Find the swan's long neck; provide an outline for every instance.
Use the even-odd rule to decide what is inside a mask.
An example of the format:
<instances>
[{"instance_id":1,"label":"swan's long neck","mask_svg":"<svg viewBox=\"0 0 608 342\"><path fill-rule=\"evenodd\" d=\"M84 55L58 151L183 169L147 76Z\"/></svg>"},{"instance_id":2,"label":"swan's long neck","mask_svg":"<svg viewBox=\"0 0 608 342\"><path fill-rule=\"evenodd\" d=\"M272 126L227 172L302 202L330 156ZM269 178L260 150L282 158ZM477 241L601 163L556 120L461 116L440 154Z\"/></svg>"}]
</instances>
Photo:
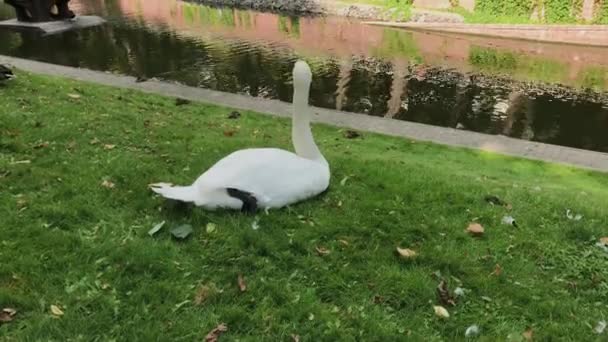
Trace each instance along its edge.
<instances>
[{"instance_id":1,"label":"swan's long neck","mask_svg":"<svg viewBox=\"0 0 608 342\"><path fill-rule=\"evenodd\" d=\"M321 153L315 142L310 127L311 115L311 109L308 102L309 96L311 78L309 66L302 62L298 62L294 69L294 84L293 107L292 139L296 154L301 157L325 163L327 162Z\"/></svg>"}]
</instances>

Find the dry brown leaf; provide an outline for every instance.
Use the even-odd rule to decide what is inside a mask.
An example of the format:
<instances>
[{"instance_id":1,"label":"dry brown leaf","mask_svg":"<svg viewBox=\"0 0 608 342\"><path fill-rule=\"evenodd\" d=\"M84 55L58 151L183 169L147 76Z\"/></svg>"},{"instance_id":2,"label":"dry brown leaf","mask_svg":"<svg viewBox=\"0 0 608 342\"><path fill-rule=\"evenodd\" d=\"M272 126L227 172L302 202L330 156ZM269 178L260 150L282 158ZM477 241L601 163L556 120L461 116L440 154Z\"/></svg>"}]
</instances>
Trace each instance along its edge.
<instances>
[{"instance_id":1,"label":"dry brown leaf","mask_svg":"<svg viewBox=\"0 0 608 342\"><path fill-rule=\"evenodd\" d=\"M437 294L441 303L444 305L448 305L455 306L456 304L454 298L450 292L447 286L447 283L443 280L441 280L441 281L437 287Z\"/></svg>"},{"instance_id":2,"label":"dry brown leaf","mask_svg":"<svg viewBox=\"0 0 608 342\"><path fill-rule=\"evenodd\" d=\"M603 237L599 239L600 243L602 243L604 245L608 246L608 237Z\"/></svg>"},{"instance_id":3,"label":"dry brown leaf","mask_svg":"<svg viewBox=\"0 0 608 342\"><path fill-rule=\"evenodd\" d=\"M64 313L59 307L55 305L51 305L50 308L51 313L56 316L63 316L64 314Z\"/></svg>"},{"instance_id":4,"label":"dry brown leaf","mask_svg":"<svg viewBox=\"0 0 608 342\"><path fill-rule=\"evenodd\" d=\"M349 243L345 240L341 239L339 240L338 241L338 242L345 246L349 246Z\"/></svg>"},{"instance_id":5,"label":"dry brown leaf","mask_svg":"<svg viewBox=\"0 0 608 342\"><path fill-rule=\"evenodd\" d=\"M238 277L238 285L241 292L247 291L246 290L246 284L244 279L242 275L239 274Z\"/></svg>"},{"instance_id":6,"label":"dry brown leaf","mask_svg":"<svg viewBox=\"0 0 608 342\"><path fill-rule=\"evenodd\" d=\"M0 323L4 323L11 322L14 318L17 312L15 309L11 308L5 308L0 311Z\"/></svg>"},{"instance_id":7,"label":"dry brown leaf","mask_svg":"<svg viewBox=\"0 0 608 342\"><path fill-rule=\"evenodd\" d=\"M212 291L211 292L211 288L205 285L200 285L197 289L194 300L195 305L200 305L204 303L210 295Z\"/></svg>"},{"instance_id":8,"label":"dry brown leaf","mask_svg":"<svg viewBox=\"0 0 608 342\"><path fill-rule=\"evenodd\" d=\"M223 132L224 136L228 137L232 137L237 132L234 130L227 130Z\"/></svg>"},{"instance_id":9,"label":"dry brown leaf","mask_svg":"<svg viewBox=\"0 0 608 342\"><path fill-rule=\"evenodd\" d=\"M96 138L94 138L89 142L92 146L93 145L97 144L101 141L95 137Z\"/></svg>"},{"instance_id":10,"label":"dry brown leaf","mask_svg":"<svg viewBox=\"0 0 608 342\"><path fill-rule=\"evenodd\" d=\"M225 332L228 331L228 326L224 323L222 323L219 325L207 334L205 338L205 342L217 342L220 335Z\"/></svg>"},{"instance_id":11,"label":"dry brown leaf","mask_svg":"<svg viewBox=\"0 0 608 342\"><path fill-rule=\"evenodd\" d=\"M499 276L501 275L503 271L502 267L498 264L496 264L495 267L494 271L490 274L495 276Z\"/></svg>"},{"instance_id":12,"label":"dry brown leaf","mask_svg":"<svg viewBox=\"0 0 608 342\"><path fill-rule=\"evenodd\" d=\"M321 256L326 256L326 255L330 254L330 251L327 249L323 247L316 247L315 249L317 253Z\"/></svg>"},{"instance_id":13,"label":"dry brown leaf","mask_svg":"<svg viewBox=\"0 0 608 342\"><path fill-rule=\"evenodd\" d=\"M299 342L300 340L300 339L299 335L293 334L290 336L292 337L292 341L295 342Z\"/></svg>"},{"instance_id":14,"label":"dry brown leaf","mask_svg":"<svg viewBox=\"0 0 608 342\"><path fill-rule=\"evenodd\" d=\"M433 306L435 314L436 315L439 317L444 318L449 318L449 313L444 307L440 306Z\"/></svg>"},{"instance_id":15,"label":"dry brown leaf","mask_svg":"<svg viewBox=\"0 0 608 342\"><path fill-rule=\"evenodd\" d=\"M67 94L67 96L73 99L77 99L81 98L81 96L77 94L69 93L71 94Z\"/></svg>"},{"instance_id":16,"label":"dry brown leaf","mask_svg":"<svg viewBox=\"0 0 608 342\"><path fill-rule=\"evenodd\" d=\"M478 223L471 223L466 230L468 233L474 236L481 236L483 235L485 231L482 225Z\"/></svg>"},{"instance_id":17,"label":"dry brown leaf","mask_svg":"<svg viewBox=\"0 0 608 342\"><path fill-rule=\"evenodd\" d=\"M102 186L106 188L111 189L115 187L115 184L113 182L106 180L105 180L101 183L101 187Z\"/></svg>"},{"instance_id":18,"label":"dry brown leaf","mask_svg":"<svg viewBox=\"0 0 608 342\"><path fill-rule=\"evenodd\" d=\"M417 252L416 252L413 250L406 248L403 249L399 247L397 247L397 251L400 256L407 259L413 258L417 256Z\"/></svg>"},{"instance_id":19,"label":"dry brown leaf","mask_svg":"<svg viewBox=\"0 0 608 342\"><path fill-rule=\"evenodd\" d=\"M113 144L104 144L103 148L106 150L111 150L115 148L117 146Z\"/></svg>"},{"instance_id":20,"label":"dry brown leaf","mask_svg":"<svg viewBox=\"0 0 608 342\"><path fill-rule=\"evenodd\" d=\"M527 330L522 333L522 335L526 341L532 341L533 339L533 332L532 328L528 328Z\"/></svg>"}]
</instances>

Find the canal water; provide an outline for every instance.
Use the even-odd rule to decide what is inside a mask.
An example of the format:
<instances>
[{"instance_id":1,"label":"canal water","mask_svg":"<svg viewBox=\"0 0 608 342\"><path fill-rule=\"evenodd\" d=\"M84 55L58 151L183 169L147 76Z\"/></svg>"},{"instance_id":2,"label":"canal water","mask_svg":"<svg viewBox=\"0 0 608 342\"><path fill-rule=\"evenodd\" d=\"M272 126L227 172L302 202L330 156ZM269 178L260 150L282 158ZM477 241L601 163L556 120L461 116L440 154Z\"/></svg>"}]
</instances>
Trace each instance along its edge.
<instances>
[{"instance_id":1,"label":"canal water","mask_svg":"<svg viewBox=\"0 0 608 342\"><path fill-rule=\"evenodd\" d=\"M177 81L183 84L264 98L291 101L291 68L298 57L308 60L314 73L310 102L316 106L492 134L501 134L517 138L598 151L608 152L608 49L416 32L365 25L357 20L338 17L297 17L226 8L217 8L173 0L71 0L71 5L77 14L96 14L109 21L103 26L45 37L36 34L0 31L0 54L143 77ZM0 3L0 20L13 17L12 8Z\"/></svg>"}]
</instances>

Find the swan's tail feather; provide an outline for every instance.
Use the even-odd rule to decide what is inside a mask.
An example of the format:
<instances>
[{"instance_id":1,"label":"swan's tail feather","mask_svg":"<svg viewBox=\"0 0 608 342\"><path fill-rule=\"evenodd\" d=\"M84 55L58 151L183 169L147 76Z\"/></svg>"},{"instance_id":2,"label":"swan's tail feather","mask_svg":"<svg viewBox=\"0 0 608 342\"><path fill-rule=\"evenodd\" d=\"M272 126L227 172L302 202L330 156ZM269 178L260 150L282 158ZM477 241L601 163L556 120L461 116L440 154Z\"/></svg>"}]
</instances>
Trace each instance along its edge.
<instances>
[{"instance_id":1,"label":"swan's tail feather","mask_svg":"<svg viewBox=\"0 0 608 342\"><path fill-rule=\"evenodd\" d=\"M194 202L196 199L196 195L197 193L195 187L191 186L174 186L168 183L156 183L154 184L150 184L150 188L156 193L168 199L177 200L185 202Z\"/></svg>"}]
</instances>

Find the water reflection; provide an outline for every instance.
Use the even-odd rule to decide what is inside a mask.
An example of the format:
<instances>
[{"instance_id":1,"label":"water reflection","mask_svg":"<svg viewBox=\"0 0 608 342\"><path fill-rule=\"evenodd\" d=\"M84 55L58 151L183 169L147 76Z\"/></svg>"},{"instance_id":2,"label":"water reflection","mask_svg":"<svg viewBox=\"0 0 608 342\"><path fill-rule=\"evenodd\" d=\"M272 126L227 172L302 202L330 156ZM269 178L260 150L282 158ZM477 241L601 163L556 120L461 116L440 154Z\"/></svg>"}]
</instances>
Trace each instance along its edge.
<instances>
[{"instance_id":1,"label":"water reflection","mask_svg":"<svg viewBox=\"0 0 608 342\"><path fill-rule=\"evenodd\" d=\"M589 87L601 91L607 86L608 52L597 48L556 49L556 45L524 44L503 40L422 34L362 25L358 22L341 18L296 18L256 12L206 7L173 0L145 0L113 0L78 0L73 8L80 14L100 14L108 19L108 25L42 38L30 33L11 33L0 31L0 53L61 64L178 81L190 85L255 96L291 101L290 75L293 62L300 57L308 59L315 75L311 91L312 105L392 118L470 130L608 152L608 112L605 94L576 89L525 82L532 80ZM0 16L12 16L5 6L0 5ZM508 73L510 78L492 77L498 73Z\"/></svg>"}]
</instances>

